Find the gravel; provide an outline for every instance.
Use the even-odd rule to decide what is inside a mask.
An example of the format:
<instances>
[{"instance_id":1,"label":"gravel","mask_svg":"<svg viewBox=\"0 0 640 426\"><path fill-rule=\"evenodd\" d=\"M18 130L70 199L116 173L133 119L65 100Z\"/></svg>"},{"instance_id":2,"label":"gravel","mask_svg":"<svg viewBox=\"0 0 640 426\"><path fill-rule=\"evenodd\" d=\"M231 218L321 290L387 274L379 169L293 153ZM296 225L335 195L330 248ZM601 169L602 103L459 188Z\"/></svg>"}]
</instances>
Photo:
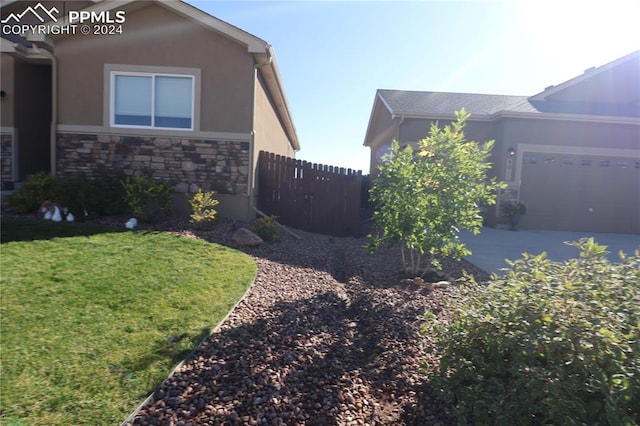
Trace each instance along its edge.
<instances>
[{"instance_id":1,"label":"gravel","mask_svg":"<svg viewBox=\"0 0 640 426\"><path fill-rule=\"evenodd\" d=\"M258 266L258 273L253 286L220 327L162 384L128 424L135 425L419 425L447 425L455 423L429 386L425 376L419 372L428 338L420 335L420 316L427 310L440 313L445 299L455 291L455 286L430 292L420 285L400 285L399 250L382 249L372 255L365 251L365 238L337 238L295 231L301 238L297 239L284 232L279 242L252 248L239 247L230 240L232 228L252 224L235 224L221 219L212 230L198 232L179 220L163 224L163 229L216 242L242 250L253 256ZM463 268L483 281L487 275L469 263L446 260L443 264L445 272L455 279L461 276Z\"/></svg>"}]
</instances>

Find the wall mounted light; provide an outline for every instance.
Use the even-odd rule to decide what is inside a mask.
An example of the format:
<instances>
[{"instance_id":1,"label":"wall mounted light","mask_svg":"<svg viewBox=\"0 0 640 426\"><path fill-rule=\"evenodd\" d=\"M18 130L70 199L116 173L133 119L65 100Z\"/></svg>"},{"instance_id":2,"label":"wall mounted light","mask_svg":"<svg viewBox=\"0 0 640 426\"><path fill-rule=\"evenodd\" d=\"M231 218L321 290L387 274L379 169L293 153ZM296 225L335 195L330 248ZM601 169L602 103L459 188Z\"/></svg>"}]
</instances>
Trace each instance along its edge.
<instances>
[{"instance_id":1,"label":"wall mounted light","mask_svg":"<svg viewBox=\"0 0 640 426\"><path fill-rule=\"evenodd\" d=\"M509 147L507 151L508 155L512 157L513 156L517 153L516 152L514 148L513 147Z\"/></svg>"}]
</instances>

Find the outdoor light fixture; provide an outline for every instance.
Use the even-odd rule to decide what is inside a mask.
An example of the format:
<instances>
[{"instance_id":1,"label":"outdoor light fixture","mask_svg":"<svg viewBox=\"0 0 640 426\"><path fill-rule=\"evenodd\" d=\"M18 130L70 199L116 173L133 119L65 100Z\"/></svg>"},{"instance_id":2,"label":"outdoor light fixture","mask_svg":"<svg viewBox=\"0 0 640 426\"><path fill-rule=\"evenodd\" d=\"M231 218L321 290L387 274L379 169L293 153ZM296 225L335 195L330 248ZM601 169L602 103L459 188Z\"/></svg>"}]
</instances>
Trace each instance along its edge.
<instances>
[{"instance_id":1,"label":"outdoor light fixture","mask_svg":"<svg viewBox=\"0 0 640 426\"><path fill-rule=\"evenodd\" d=\"M507 151L509 156L514 156L516 152L514 148L513 147L509 147Z\"/></svg>"}]
</instances>

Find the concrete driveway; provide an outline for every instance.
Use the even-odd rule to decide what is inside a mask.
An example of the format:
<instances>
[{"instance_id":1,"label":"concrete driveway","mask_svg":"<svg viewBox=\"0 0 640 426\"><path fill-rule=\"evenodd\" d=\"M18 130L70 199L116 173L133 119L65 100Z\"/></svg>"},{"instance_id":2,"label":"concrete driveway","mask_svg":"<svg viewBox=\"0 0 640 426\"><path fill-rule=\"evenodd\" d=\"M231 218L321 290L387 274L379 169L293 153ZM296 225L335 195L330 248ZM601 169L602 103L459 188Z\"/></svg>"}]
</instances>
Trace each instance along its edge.
<instances>
[{"instance_id":1,"label":"concrete driveway","mask_svg":"<svg viewBox=\"0 0 640 426\"><path fill-rule=\"evenodd\" d=\"M578 250L563 243L567 241L575 241L587 237L593 237L598 244L607 246L610 260L614 262L619 260L618 254L620 250L629 255L640 248L640 235L634 234L620 234L577 232L530 230L524 230L512 231L503 229L483 228L478 236L464 231L460 238L473 253L465 259L489 273L504 274L500 269L508 267L504 259L515 260L521 258L523 253L539 254L545 250L548 258L555 261L563 261L578 256Z\"/></svg>"}]
</instances>

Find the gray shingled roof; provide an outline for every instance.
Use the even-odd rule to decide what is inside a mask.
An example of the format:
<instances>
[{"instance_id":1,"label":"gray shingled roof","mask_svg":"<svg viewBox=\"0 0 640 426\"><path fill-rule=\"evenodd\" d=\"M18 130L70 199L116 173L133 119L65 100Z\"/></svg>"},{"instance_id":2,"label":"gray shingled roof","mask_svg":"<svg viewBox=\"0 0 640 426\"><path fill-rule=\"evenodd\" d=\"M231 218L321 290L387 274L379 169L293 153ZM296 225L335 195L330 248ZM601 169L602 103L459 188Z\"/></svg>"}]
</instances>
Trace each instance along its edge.
<instances>
[{"instance_id":1,"label":"gray shingled roof","mask_svg":"<svg viewBox=\"0 0 640 426\"><path fill-rule=\"evenodd\" d=\"M527 96L518 96L438 92L407 91L399 90L386 90L380 89L379 93L394 115L427 116L437 114L452 114L464 107L471 115L491 115L501 111L538 112L529 102Z\"/></svg>"}]
</instances>

